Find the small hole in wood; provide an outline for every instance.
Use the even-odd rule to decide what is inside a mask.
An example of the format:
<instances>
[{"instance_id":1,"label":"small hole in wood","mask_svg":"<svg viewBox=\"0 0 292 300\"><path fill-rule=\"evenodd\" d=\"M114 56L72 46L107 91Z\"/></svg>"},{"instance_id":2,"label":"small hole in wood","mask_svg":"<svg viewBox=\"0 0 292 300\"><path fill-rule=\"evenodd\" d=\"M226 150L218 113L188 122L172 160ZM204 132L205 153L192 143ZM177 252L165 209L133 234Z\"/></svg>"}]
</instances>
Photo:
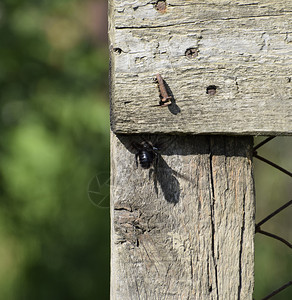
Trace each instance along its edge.
<instances>
[{"instance_id":1,"label":"small hole in wood","mask_svg":"<svg viewBox=\"0 0 292 300\"><path fill-rule=\"evenodd\" d=\"M123 52L121 48L115 47L117 48L113 48L113 51L118 54L121 54Z\"/></svg>"},{"instance_id":2,"label":"small hole in wood","mask_svg":"<svg viewBox=\"0 0 292 300\"><path fill-rule=\"evenodd\" d=\"M156 10L162 13L164 13L166 10L166 1L160 0L156 2L155 6Z\"/></svg>"},{"instance_id":3,"label":"small hole in wood","mask_svg":"<svg viewBox=\"0 0 292 300\"><path fill-rule=\"evenodd\" d=\"M194 58L198 56L198 49L196 48L188 48L185 52L185 56L189 58Z\"/></svg>"},{"instance_id":4,"label":"small hole in wood","mask_svg":"<svg viewBox=\"0 0 292 300\"><path fill-rule=\"evenodd\" d=\"M217 87L215 85L211 85L206 88L206 93L210 95L215 95L216 93Z\"/></svg>"}]
</instances>

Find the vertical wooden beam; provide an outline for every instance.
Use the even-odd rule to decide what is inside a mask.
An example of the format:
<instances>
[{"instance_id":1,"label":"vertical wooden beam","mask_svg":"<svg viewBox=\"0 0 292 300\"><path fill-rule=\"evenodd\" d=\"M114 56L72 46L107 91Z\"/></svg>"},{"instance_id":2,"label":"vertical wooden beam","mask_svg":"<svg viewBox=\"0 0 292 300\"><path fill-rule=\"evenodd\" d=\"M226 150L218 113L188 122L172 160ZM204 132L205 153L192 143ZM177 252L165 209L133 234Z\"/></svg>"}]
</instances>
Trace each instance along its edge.
<instances>
[{"instance_id":1,"label":"vertical wooden beam","mask_svg":"<svg viewBox=\"0 0 292 300\"><path fill-rule=\"evenodd\" d=\"M111 265L111 299L201 299L252 299L254 275L254 189L252 173L252 137L204 136L157 136L151 135L143 136L144 139L166 145L161 151L156 173L135 166L135 154L131 146L134 140L138 142L143 138L138 135L116 135L112 133L111 148L111 218L112 242Z\"/></svg>"}]
</instances>

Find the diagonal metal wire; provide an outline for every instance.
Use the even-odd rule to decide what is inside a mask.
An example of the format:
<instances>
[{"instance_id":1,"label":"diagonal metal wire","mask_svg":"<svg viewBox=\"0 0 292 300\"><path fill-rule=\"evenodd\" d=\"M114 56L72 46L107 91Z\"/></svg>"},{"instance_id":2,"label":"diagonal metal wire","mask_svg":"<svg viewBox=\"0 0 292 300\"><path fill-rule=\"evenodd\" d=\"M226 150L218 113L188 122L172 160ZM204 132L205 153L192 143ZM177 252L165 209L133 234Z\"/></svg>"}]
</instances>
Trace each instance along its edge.
<instances>
[{"instance_id":1,"label":"diagonal metal wire","mask_svg":"<svg viewBox=\"0 0 292 300\"><path fill-rule=\"evenodd\" d=\"M253 156L274 167L291 177L292 177L292 173L276 164L270 161L269 160L258 155L256 151L255 151Z\"/></svg>"},{"instance_id":2,"label":"diagonal metal wire","mask_svg":"<svg viewBox=\"0 0 292 300\"><path fill-rule=\"evenodd\" d=\"M271 237L280 241L286 245L290 248L292 249L292 244L291 244L286 240L284 238L280 237L279 236L266 231L264 231L259 228L255 231L258 233L260 233L267 236Z\"/></svg>"},{"instance_id":3,"label":"diagonal metal wire","mask_svg":"<svg viewBox=\"0 0 292 300\"><path fill-rule=\"evenodd\" d=\"M284 209L292 204L292 200L289 201L279 208L266 217L258 223L256 224L256 228L257 228L264 224L265 223Z\"/></svg>"},{"instance_id":4,"label":"diagonal metal wire","mask_svg":"<svg viewBox=\"0 0 292 300\"><path fill-rule=\"evenodd\" d=\"M258 155L256 150L258 149L276 137L274 136L270 136L258 144L253 148L253 156L262 161L276 168L282 172L286 174L291 177L292 177L292 173L278 165L263 157L259 155Z\"/></svg>"},{"instance_id":5,"label":"diagonal metal wire","mask_svg":"<svg viewBox=\"0 0 292 300\"><path fill-rule=\"evenodd\" d=\"M292 281L289 281L289 282L285 284L279 288L275 290L271 293L265 297L260 300L267 300L274 296L291 285L292 285Z\"/></svg>"},{"instance_id":6,"label":"diagonal metal wire","mask_svg":"<svg viewBox=\"0 0 292 300\"><path fill-rule=\"evenodd\" d=\"M270 137L269 137L264 140L258 144L253 148L254 151L261 147L262 146L270 141L276 137L277 136L272 136Z\"/></svg>"},{"instance_id":7,"label":"diagonal metal wire","mask_svg":"<svg viewBox=\"0 0 292 300\"><path fill-rule=\"evenodd\" d=\"M267 222L269 220L283 210L292 204L292 200L290 200L282 206L273 212L258 223L256 225L256 233L260 233L278 240L285 244L289 247L292 248L292 246L288 241L283 238L278 236L278 235L273 234L266 231L261 230L260 226Z\"/></svg>"}]
</instances>

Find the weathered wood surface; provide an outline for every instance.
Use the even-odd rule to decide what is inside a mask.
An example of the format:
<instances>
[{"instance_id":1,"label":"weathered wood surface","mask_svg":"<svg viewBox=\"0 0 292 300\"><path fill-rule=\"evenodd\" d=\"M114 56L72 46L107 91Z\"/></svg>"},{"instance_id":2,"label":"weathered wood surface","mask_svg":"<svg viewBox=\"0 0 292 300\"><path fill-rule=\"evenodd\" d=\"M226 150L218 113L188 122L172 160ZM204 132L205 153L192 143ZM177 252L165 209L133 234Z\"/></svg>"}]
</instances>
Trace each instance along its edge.
<instances>
[{"instance_id":1,"label":"weathered wood surface","mask_svg":"<svg viewBox=\"0 0 292 300\"><path fill-rule=\"evenodd\" d=\"M252 299L254 275L254 193L252 173L252 137L192 136L144 136L148 141L164 145L158 163L156 176L150 171L135 166L135 154L132 147L132 141L141 142L141 136L135 135L112 135L111 148L111 164L112 168L111 191L112 246L111 255L111 300L146 299L156 300L209 299Z\"/></svg>"},{"instance_id":2,"label":"weathered wood surface","mask_svg":"<svg viewBox=\"0 0 292 300\"><path fill-rule=\"evenodd\" d=\"M207 1L191 0L187 1L175 0L166 1L167 9L163 14L155 9L156 1L136 0L110 0L110 24L109 29L111 60L111 119L113 131L117 133L172 133L249 134L253 135L262 134L292 134L292 1L265 0L253 1L242 0L236 1L217 0ZM163 108L157 106L159 102L159 93L157 85L152 79L159 72L165 80L176 103ZM198 56L190 59L184 55L188 48L197 48ZM213 96L205 94L208 85L217 85L217 93Z\"/></svg>"}]
</instances>

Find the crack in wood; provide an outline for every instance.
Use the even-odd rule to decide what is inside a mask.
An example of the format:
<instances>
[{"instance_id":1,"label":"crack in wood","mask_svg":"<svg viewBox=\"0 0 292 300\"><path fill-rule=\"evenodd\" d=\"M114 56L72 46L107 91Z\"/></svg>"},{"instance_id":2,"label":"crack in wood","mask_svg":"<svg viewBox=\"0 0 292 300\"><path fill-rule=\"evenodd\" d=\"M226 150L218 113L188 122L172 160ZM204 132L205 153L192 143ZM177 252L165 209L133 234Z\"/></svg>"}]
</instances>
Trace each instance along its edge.
<instances>
[{"instance_id":1,"label":"crack in wood","mask_svg":"<svg viewBox=\"0 0 292 300\"><path fill-rule=\"evenodd\" d=\"M212 159L213 161L212 144L212 138L211 136L209 140L210 150L209 158L210 162L210 174L211 194L211 210L210 208L211 216L211 223L212 233L211 231L212 237L212 257L214 266L215 274L215 281L217 300L219 296L218 287L218 281L217 264L217 260L215 252L215 190L214 181Z\"/></svg>"},{"instance_id":2,"label":"crack in wood","mask_svg":"<svg viewBox=\"0 0 292 300\"><path fill-rule=\"evenodd\" d=\"M196 21L189 21L170 24L157 25L153 26L149 25L131 26L115 26L116 31L117 30L121 30L142 29L152 29L165 28L177 26L178 27L186 25L192 25L203 24L206 22L210 22L210 21L214 22L227 21L237 20L250 19L255 19L262 18L264 19L274 17L283 17L283 16L287 17L288 13L292 13L292 11L285 11L284 14L279 14L259 15L252 15L237 17L223 17L219 19L203 19Z\"/></svg>"},{"instance_id":3,"label":"crack in wood","mask_svg":"<svg viewBox=\"0 0 292 300\"><path fill-rule=\"evenodd\" d=\"M239 259L239 265L238 269L239 275L238 295L238 300L242 299L241 298L242 280L242 274L243 270L242 265L242 261L243 243L243 239L245 227L245 194L244 192L243 199L243 205L242 210L243 208L242 223L240 236L240 240Z\"/></svg>"}]
</instances>

